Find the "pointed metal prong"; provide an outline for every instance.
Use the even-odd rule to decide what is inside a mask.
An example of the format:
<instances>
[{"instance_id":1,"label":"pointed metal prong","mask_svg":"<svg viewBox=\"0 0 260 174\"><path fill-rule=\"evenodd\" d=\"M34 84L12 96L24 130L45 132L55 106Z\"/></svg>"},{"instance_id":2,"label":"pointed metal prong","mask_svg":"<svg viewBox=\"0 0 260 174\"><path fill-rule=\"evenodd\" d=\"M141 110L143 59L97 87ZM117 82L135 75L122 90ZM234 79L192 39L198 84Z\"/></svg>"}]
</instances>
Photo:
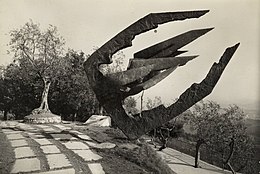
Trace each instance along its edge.
<instances>
[{"instance_id":1,"label":"pointed metal prong","mask_svg":"<svg viewBox=\"0 0 260 174\"><path fill-rule=\"evenodd\" d=\"M154 69L154 65L147 65L145 66L139 67L131 69L126 71L114 73L106 75L107 78L109 78L109 80L114 82L116 84L120 86L122 86L133 82L146 76Z\"/></svg>"},{"instance_id":2,"label":"pointed metal prong","mask_svg":"<svg viewBox=\"0 0 260 174\"><path fill-rule=\"evenodd\" d=\"M131 69L140 67L150 65L155 65L153 69L154 70L160 70L167 69L171 67L179 65L180 66L184 65L189 61L199 56L197 55L193 56L188 56L172 57L160 58L142 59L132 59L130 60L128 69Z\"/></svg>"},{"instance_id":3,"label":"pointed metal prong","mask_svg":"<svg viewBox=\"0 0 260 174\"><path fill-rule=\"evenodd\" d=\"M186 45L195 40L201 36L212 30L214 28L205 28L207 29L202 29L192 30L179 35L164 41L149 47L138 52L134 54L134 58L145 58L164 57L175 52L180 48Z\"/></svg>"}]
</instances>

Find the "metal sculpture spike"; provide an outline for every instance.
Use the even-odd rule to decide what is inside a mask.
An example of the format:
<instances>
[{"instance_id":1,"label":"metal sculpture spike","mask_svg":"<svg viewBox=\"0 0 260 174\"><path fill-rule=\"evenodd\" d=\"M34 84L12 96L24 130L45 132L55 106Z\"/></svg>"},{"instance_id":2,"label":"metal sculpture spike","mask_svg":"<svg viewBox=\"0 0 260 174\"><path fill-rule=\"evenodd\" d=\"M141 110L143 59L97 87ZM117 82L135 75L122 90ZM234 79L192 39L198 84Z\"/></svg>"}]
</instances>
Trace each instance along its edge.
<instances>
[{"instance_id":1,"label":"metal sculpture spike","mask_svg":"<svg viewBox=\"0 0 260 174\"><path fill-rule=\"evenodd\" d=\"M184 65L189 61L198 56L185 56L175 57L186 51L178 50L213 29L211 28L194 30L184 33L135 53L133 59L131 59L127 71L104 75L99 70L100 64L108 64L112 63L112 55L118 51L132 45L132 41L136 36L149 30L157 28L158 25L177 20L183 20L191 18L198 18L210 11L208 10L202 10L200 11L169 12L165 13L152 13L142 18L125 29L110 40L92 54L86 61L84 65L90 84L94 91L99 102L110 115L113 121L120 130L130 139L136 139L151 130L162 125L187 110L193 105L211 93L229 61L239 45L239 43L232 47L226 49L218 64L214 63L204 80L198 84L195 83L182 94L176 102L167 108L161 105L151 110L142 112L142 117L127 115L122 106L124 99L129 96L136 94L155 85L169 75L177 68Z\"/></svg>"}]
</instances>

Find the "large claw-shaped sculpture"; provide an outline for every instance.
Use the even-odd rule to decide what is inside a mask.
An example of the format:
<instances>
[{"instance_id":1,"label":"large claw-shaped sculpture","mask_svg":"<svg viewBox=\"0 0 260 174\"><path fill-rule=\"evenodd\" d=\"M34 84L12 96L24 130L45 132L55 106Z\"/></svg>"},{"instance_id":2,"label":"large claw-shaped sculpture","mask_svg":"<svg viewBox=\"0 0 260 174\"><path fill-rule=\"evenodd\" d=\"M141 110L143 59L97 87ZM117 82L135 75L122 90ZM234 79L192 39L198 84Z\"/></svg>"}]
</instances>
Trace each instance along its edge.
<instances>
[{"instance_id":1,"label":"large claw-shaped sculpture","mask_svg":"<svg viewBox=\"0 0 260 174\"><path fill-rule=\"evenodd\" d=\"M143 90L147 89L153 86L173 72L178 66L183 66L189 61L198 56L177 56L187 51L178 50L181 48L201 36L212 30L212 28L204 29L192 30L142 50L134 54L134 58L130 60L128 68L126 71L110 74L104 76L99 70L100 64L108 64L113 63L111 59L113 54L122 49L131 46L135 36L142 33L155 28L160 24L178 20L184 20L190 18L197 18L207 13L208 9L201 11L172 12L164 13L152 13L139 20L118 34L93 53L87 60L84 65L90 84L94 91L99 102L110 115L114 122L124 133L129 139L136 139L147 132L167 122L187 110L193 105L211 93L226 66L236 50L239 44L229 48L225 51L219 62L214 64L211 68L205 79L200 84L194 84L183 93L176 102L167 108L161 105L151 110L142 112L142 117L132 117L128 116L122 106L124 99L129 96L137 94Z\"/></svg>"}]
</instances>

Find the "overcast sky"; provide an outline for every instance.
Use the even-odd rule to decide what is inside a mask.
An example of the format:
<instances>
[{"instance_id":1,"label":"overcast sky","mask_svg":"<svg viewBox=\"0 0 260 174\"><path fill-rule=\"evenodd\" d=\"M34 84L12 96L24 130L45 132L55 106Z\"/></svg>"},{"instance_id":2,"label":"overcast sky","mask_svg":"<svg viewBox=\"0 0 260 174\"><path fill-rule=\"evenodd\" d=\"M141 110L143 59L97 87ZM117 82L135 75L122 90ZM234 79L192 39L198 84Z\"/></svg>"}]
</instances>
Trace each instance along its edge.
<instances>
[{"instance_id":1,"label":"overcast sky","mask_svg":"<svg viewBox=\"0 0 260 174\"><path fill-rule=\"evenodd\" d=\"M259 34L260 28L259 26L260 0L220 0L216 1L202 0L130 0L125 1L121 0L21 0L0 0L0 64L7 64L13 59L5 53L7 49L6 45L9 41L8 33L11 29L18 28L31 19L36 23L39 23L42 28L46 28L50 24L57 26L60 33L66 40L66 47L84 51L87 54L91 53L94 47L99 47L119 32L140 18L150 13L159 12L208 9L210 12L204 16L198 19L192 19L179 22L174 22L162 25L157 30L157 32L151 31L136 37L131 48L123 50L128 58L132 57L135 52L153 44L162 41L179 34L194 29L213 27L216 28L182 49L190 51L185 55L200 55L199 57L174 72L162 82L145 92L146 96L160 96L166 102L171 102L172 99L176 98L194 82L198 83L205 77L213 62L218 60L226 48L240 42L241 44L211 95L205 99L216 101L225 104L243 104L259 106Z\"/></svg>"}]
</instances>

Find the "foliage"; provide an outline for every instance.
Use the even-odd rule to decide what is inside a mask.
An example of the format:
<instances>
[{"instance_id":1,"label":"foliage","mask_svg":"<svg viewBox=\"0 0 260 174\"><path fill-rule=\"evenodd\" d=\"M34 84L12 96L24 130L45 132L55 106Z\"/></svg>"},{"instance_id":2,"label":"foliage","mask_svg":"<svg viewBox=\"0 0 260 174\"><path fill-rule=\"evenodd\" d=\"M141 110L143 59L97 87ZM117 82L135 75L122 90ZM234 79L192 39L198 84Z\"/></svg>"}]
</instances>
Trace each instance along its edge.
<instances>
[{"instance_id":1,"label":"foliage","mask_svg":"<svg viewBox=\"0 0 260 174\"><path fill-rule=\"evenodd\" d=\"M147 99L146 106L147 109L150 110L153 108L158 106L162 104L162 101L160 96L156 96L153 100L149 98Z\"/></svg>"},{"instance_id":2,"label":"foliage","mask_svg":"<svg viewBox=\"0 0 260 174\"><path fill-rule=\"evenodd\" d=\"M135 98L133 97L129 97L125 99L124 104L123 106L125 110L128 115L134 115L138 114L139 110L135 107L137 107L137 103Z\"/></svg>"},{"instance_id":3,"label":"foliage","mask_svg":"<svg viewBox=\"0 0 260 174\"><path fill-rule=\"evenodd\" d=\"M110 64L104 64L100 66L100 69L103 74L109 74L118 72L123 71L124 67L123 69L125 56L123 52L124 51L118 51L117 53L113 55L112 60L113 58L113 62Z\"/></svg>"},{"instance_id":4,"label":"foliage","mask_svg":"<svg viewBox=\"0 0 260 174\"><path fill-rule=\"evenodd\" d=\"M83 64L86 58L83 52L78 53L73 50L69 50L68 52L62 60L60 66L61 68L55 71L59 74L59 78L55 79L52 86L50 90L50 106L55 113L62 115L64 119L69 120L73 120L75 119L81 121L86 121L90 116L96 112L98 107L98 103L93 92L89 87L88 80L85 74Z\"/></svg>"},{"instance_id":5,"label":"foliage","mask_svg":"<svg viewBox=\"0 0 260 174\"><path fill-rule=\"evenodd\" d=\"M63 47L65 43L64 39L59 35L56 27L51 25L48 27L46 31L41 31L39 24L34 24L32 20L24 24L21 28L11 30L10 35L11 39L9 44L10 48L9 52L13 53L14 61L19 68L21 75L21 80L25 81L26 84L33 84L36 78L40 78L44 83L40 84L45 87L44 88L42 96L42 104L45 103L44 108L48 110L48 101L47 103L48 89L47 84L56 77L56 66L59 66L59 58L63 53Z\"/></svg>"},{"instance_id":6,"label":"foliage","mask_svg":"<svg viewBox=\"0 0 260 174\"><path fill-rule=\"evenodd\" d=\"M218 154L220 162L225 161L230 153L229 144L233 138L235 143L234 150L234 154L231 160L231 164L236 171L244 172L249 170L251 161L250 160L251 157L252 159L254 154L253 149L253 142L250 136L246 133L245 116L246 116L242 109L235 105L227 108L222 109L219 104L211 101L209 102L204 102L202 101L198 104L197 104L192 108L190 118L190 123L196 131L196 140L203 139L206 143L207 149L211 150L205 154L215 153L213 154Z\"/></svg>"}]
</instances>

